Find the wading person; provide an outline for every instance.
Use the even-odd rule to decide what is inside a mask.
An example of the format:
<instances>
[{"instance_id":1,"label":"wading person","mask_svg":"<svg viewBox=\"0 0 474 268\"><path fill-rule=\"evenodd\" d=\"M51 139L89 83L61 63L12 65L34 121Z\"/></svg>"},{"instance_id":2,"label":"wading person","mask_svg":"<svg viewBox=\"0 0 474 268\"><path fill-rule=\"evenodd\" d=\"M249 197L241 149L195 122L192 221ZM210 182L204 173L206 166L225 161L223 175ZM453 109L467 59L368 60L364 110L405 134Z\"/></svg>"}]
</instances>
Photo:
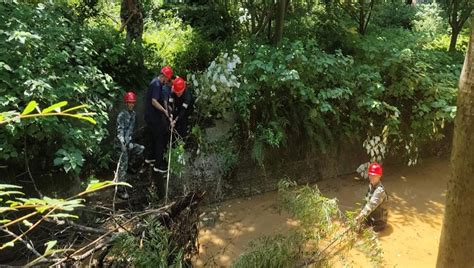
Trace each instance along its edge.
<instances>
[{"instance_id":1,"label":"wading person","mask_svg":"<svg viewBox=\"0 0 474 268\"><path fill-rule=\"evenodd\" d=\"M145 106L145 120L146 126L145 133L147 141L146 142L148 148L147 150L145 162L149 164L154 164L153 170L156 172L165 173L167 168L166 162L164 159L164 151L166 147L169 130L169 114L166 108L168 95L165 86L172 79L173 73L172 69L168 66L162 68L161 73L151 81L146 95Z\"/></svg>"},{"instance_id":2,"label":"wading person","mask_svg":"<svg viewBox=\"0 0 474 268\"><path fill-rule=\"evenodd\" d=\"M134 108L136 101L136 95L132 92L126 92L124 96L124 100L127 106L126 110L120 112L117 118L117 138L120 149L120 155L119 167L117 177L119 182L127 181L128 172L131 165L137 162L137 158L143 154L144 146L137 144L133 142L133 135L136 119L136 115ZM119 197L123 199L128 198L128 195L124 187L119 187L117 192Z\"/></svg>"},{"instance_id":3,"label":"wading person","mask_svg":"<svg viewBox=\"0 0 474 268\"><path fill-rule=\"evenodd\" d=\"M171 95L169 99L170 109L172 115L170 119L171 119L171 126L175 129L178 134L184 141L187 136L188 132L188 117L193 104L193 100L192 95L190 90L186 90L186 82L182 77L177 77L173 82L172 90Z\"/></svg>"},{"instance_id":4,"label":"wading person","mask_svg":"<svg viewBox=\"0 0 474 268\"><path fill-rule=\"evenodd\" d=\"M359 215L355 218L358 223L364 223L369 226L373 227L374 231L380 231L384 229L386 225L388 212L384 205L384 204L388 198L383 185L381 181L382 171L382 167L377 163L373 163L369 165L368 171L369 181L369 188L365 198L366 202L362 210Z\"/></svg>"}]
</instances>

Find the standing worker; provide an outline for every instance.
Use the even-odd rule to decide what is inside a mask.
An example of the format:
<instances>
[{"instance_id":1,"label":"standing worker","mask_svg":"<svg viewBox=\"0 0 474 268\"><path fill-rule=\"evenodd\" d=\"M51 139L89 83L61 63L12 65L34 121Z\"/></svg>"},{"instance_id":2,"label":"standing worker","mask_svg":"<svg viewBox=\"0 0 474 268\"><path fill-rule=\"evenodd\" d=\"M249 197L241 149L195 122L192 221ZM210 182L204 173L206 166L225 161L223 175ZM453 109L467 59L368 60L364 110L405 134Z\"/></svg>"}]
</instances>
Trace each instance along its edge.
<instances>
[{"instance_id":1,"label":"standing worker","mask_svg":"<svg viewBox=\"0 0 474 268\"><path fill-rule=\"evenodd\" d=\"M372 226L374 231L378 232L384 229L386 225L388 212L384 205L384 204L388 198L383 185L380 180L382 175L382 168L380 164L376 163L369 164L368 173L370 182L368 191L365 198L366 199L366 203L360 213L355 219L358 223L364 222L367 226Z\"/></svg>"},{"instance_id":2,"label":"standing worker","mask_svg":"<svg viewBox=\"0 0 474 268\"><path fill-rule=\"evenodd\" d=\"M159 76L154 78L150 83L148 91L146 95L145 109L146 135L148 148L145 162L149 164L154 163L153 171L158 172L165 173L167 169L166 162L164 158L164 152L167 142L166 138L168 137L170 117L168 111L165 107L167 107L167 95L164 85L169 83L173 76L173 70L168 66L163 67Z\"/></svg>"},{"instance_id":3,"label":"standing worker","mask_svg":"<svg viewBox=\"0 0 474 268\"><path fill-rule=\"evenodd\" d=\"M193 104L193 98L190 90L186 90L186 82L182 77L178 77L173 81L172 92L169 101L171 113L172 113L171 120L171 126L175 128L178 134L183 140L187 137L188 131L188 117Z\"/></svg>"},{"instance_id":4,"label":"standing worker","mask_svg":"<svg viewBox=\"0 0 474 268\"><path fill-rule=\"evenodd\" d=\"M136 101L136 96L134 92L126 92L124 96L124 100L127 106L127 109L119 113L117 120L117 137L121 152L117 177L119 182L127 181L127 173L131 163L136 162L136 158L142 154L144 150L144 146L134 143L132 139L136 120L136 115L134 108ZM123 199L128 199L128 194L123 186L118 188L118 196Z\"/></svg>"}]
</instances>

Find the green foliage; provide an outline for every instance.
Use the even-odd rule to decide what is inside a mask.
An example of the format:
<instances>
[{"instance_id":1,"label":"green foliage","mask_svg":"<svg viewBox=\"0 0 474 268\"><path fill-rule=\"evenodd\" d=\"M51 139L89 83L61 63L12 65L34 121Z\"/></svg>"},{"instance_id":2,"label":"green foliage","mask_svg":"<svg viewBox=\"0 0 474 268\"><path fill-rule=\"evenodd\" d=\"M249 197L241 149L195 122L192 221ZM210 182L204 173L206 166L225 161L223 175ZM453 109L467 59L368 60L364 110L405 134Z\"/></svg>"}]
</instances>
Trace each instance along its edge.
<instances>
[{"instance_id":1,"label":"green foliage","mask_svg":"<svg viewBox=\"0 0 474 268\"><path fill-rule=\"evenodd\" d=\"M55 117L49 117L31 124L10 124L0 130L0 160L15 158L23 153L24 139L28 140L28 150L30 157L42 160L32 164L33 168L41 166L52 168L54 154L58 153L60 149L74 148L80 151L85 158L100 156L104 153L100 144L107 134L106 126L108 119L107 111L112 107L112 101L116 94L112 78L98 69L94 62L98 55L94 43L79 26L64 6L47 3L41 4L5 3L0 6L0 16L4 22L0 27L0 62L3 70L0 75L0 111L21 110L27 107L26 99L34 99L40 104L51 105L63 99L69 99L72 105L88 104L88 112L95 112L96 125L83 124L60 119ZM10 164L15 165L15 161L10 160ZM49 107L53 110L61 107Z\"/></svg>"},{"instance_id":2,"label":"green foliage","mask_svg":"<svg viewBox=\"0 0 474 268\"><path fill-rule=\"evenodd\" d=\"M209 67L204 72L190 75L188 79L193 84L196 97L196 110L201 116L209 118L218 118L223 116L227 112L231 111L233 101L230 97L233 91L239 89L240 85L234 69L241 63L240 59L236 54L230 55L227 53L220 55L210 63Z\"/></svg>"},{"instance_id":3,"label":"green foliage","mask_svg":"<svg viewBox=\"0 0 474 268\"><path fill-rule=\"evenodd\" d=\"M184 170L186 165L185 152L185 147L184 149L185 144L180 138L179 140L174 142L174 145L170 148L168 148L168 151L165 157L168 162L169 160L170 164L170 171L174 174L178 176L181 176Z\"/></svg>"},{"instance_id":4,"label":"green foliage","mask_svg":"<svg viewBox=\"0 0 474 268\"><path fill-rule=\"evenodd\" d=\"M305 42L296 41L291 43L285 42L279 49L263 45L254 50L252 46L245 46L241 48L243 65L240 71L243 82L240 89L234 92L234 109L243 127L241 132L257 146L264 144L277 147L285 140L289 132L298 135L309 138L323 150L332 135L338 134L328 132L328 125L335 124L342 124L344 117L348 115L345 110L350 108L353 113L355 105L351 104L353 92L351 87L355 87L353 80L353 60L349 57L344 56L339 52L334 55L322 52L313 41ZM358 125L353 125L351 131L357 130ZM338 130L347 130L345 124Z\"/></svg>"},{"instance_id":5,"label":"green foliage","mask_svg":"<svg viewBox=\"0 0 474 268\"><path fill-rule=\"evenodd\" d=\"M398 27L408 29L412 29L416 12L417 6L423 6L423 4L414 6L405 4L404 2L398 1L375 6L373 25L383 28Z\"/></svg>"},{"instance_id":6,"label":"green foliage","mask_svg":"<svg viewBox=\"0 0 474 268\"><path fill-rule=\"evenodd\" d=\"M386 129L387 150L399 148L405 150L411 164L418 157L417 147L431 140L436 140L442 137L442 130L447 123L452 122L455 114L455 103L457 79L461 68L459 56L425 46L427 41L420 32L414 33L402 28L373 29L362 38L358 38L352 49L354 56L343 55L340 50L330 54L321 50L313 40L285 42L278 48L265 45L256 46L243 43L237 50L243 64L238 70L240 87L222 103L230 102L240 122L242 136L252 145L252 155L260 164L264 157L265 148L279 146L286 143L288 135L298 135L301 139L310 141L322 151L333 141L343 136L364 138L373 135L382 135L382 130ZM339 126L332 129L328 126Z\"/></svg>"},{"instance_id":7,"label":"green foliage","mask_svg":"<svg viewBox=\"0 0 474 268\"><path fill-rule=\"evenodd\" d=\"M292 236L274 235L276 236L266 236L250 242L249 246L250 250L238 257L236 261L231 266L237 268L256 267L279 267L283 268L288 267L294 267L295 260L298 260L302 244L302 239L296 234Z\"/></svg>"},{"instance_id":8,"label":"green foliage","mask_svg":"<svg viewBox=\"0 0 474 268\"><path fill-rule=\"evenodd\" d=\"M5 230L10 226L21 223L28 228L19 235L12 236L10 241L6 242L0 246L0 250L9 247L14 247L15 243L38 226L43 221L47 218L57 219L78 218L78 216L73 214L74 210L84 206L84 199L80 198L85 195L108 187L117 186L131 186L126 183L116 183L112 181L99 182L95 181L88 186L86 190L74 196L67 199L60 199L45 197L39 198L17 197L24 196L23 192L18 190L23 188L20 186L5 184L0 184L0 217L0 229ZM49 241L43 257L45 257L52 254L52 249L55 245L54 241ZM12 211L25 214L24 216L18 216L19 214L8 213ZM57 253L63 251L55 251Z\"/></svg>"},{"instance_id":9,"label":"green foliage","mask_svg":"<svg viewBox=\"0 0 474 268\"><path fill-rule=\"evenodd\" d=\"M371 229L366 229L359 236L355 230L356 224L352 217L357 213L349 211L343 216L338 207L337 200L328 198L322 195L318 188L306 186L296 188L296 183L285 180L279 182L280 204L299 224L291 234L287 236L278 235L262 238L250 243L248 250L240 255L233 267L292 267L314 264L318 267L329 265L329 261L337 257L343 260L347 254L354 246L363 252L366 257L376 266L381 264L383 253L378 242L378 238ZM340 223L345 221L347 217L346 223Z\"/></svg>"},{"instance_id":10,"label":"green foliage","mask_svg":"<svg viewBox=\"0 0 474 268\"><path fill-rule=\"evenodd\" d=\"M110 254L116 258L118 262L131 263L135 267L185 267L183 250L178 248L171 239L171 235L169 231L162 227L158 221L151 219L149 219L144 222L146 228L145 235L137 237L129 233L123 233L116 239Z\"/></svg>"},{"instance_id":11,"label":"green foliage","mask_svg":"<svg viewBox=\"0 0 474 268\"><path fill-rule=\"evenodd\" d=\"M203 70L213 58L218 54L219 42L212 42L204 37L203 34L184 21L171 10L160 9L155 16L155 21L146 25L146 30L144 34L144 40L146 44L147 51L145 53L145 66L156 72L164 65L171 65L176 74L182 77L186 77L188 71ZM170 43L170 35L173 41Z\"/></svg>"},{"instance_id":12,"label":"green foliage","mask_svg":"<svg viewBox=\"0 0 474 268\"><path fill-rule=\"evenodd\" d=\"M69 171L73 171L74 173L79 174L84 162L81 151L75 148L71 148L67 151L64 149L59 149L56 153L56 157L54 160L54 165L57 166L62 166L67 174Z\"/></svg>"},{"instance_id":13,"label":"green foliage","mask_svg":"<svg viewBox=\"0 0 474 268\"><path fill-rule=\"evenodd\" d=\"M447 21L442 17L442 10L439 4L435 3L430 3L432 4L417 5L417 10L415 19L413 21L413 30L417 33L421 34L422 37L427 38L430 42L438 36L447 33L448 25Z\"/></svg>"},{"instance_id":14,"label":"green foliage","mask_svg":"<svg viewBox=\"0 0 474 268\"><path fill-rule=\"evenodd\" d=\"M282 180L278 184L282 208L289 212L290 212L293 217L300 222L302 229L310 232L307 234L318 241L323 237L334 232L334 229L338 226L333 223L335 217L338 216L339 209L335 198L331 199L323 196L317 187L309 187L307 186L292 190L291 188L296 187L296 183L286 180ZM316 227L313 231L312 227Z\"/></svg>"}]
</instances>

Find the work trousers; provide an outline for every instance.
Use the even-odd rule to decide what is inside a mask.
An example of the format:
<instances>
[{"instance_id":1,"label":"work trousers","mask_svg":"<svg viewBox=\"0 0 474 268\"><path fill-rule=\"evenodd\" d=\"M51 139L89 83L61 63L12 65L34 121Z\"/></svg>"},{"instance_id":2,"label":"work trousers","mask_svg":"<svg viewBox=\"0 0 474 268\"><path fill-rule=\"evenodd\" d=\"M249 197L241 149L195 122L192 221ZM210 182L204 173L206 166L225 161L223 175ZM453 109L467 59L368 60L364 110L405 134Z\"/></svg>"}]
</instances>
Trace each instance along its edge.
<instances>
[{"instance_id":1,"label":"work trousers","mask_svg":"<svg viewBox=\"0 0 474 268\"><path fill-rule=\"evenodd\" d=\"M144 150L144 146L138 144L132 143L131 143L126 146L126 150L121 152L121 156L118 170L118 174L117 174L119 182L123 182L127 181L127 172L129 168L130 165L135 163L140 156L142 156Z\"/></svg>"},{"instance_id":2,"label":"work trousers","mask_svg":"<svg viewBox=\"0 0 474 268\"><path fill-rule=\"evenodd\" d=\"M155 159L155 167L165 170L167 166L167 162L165 160L164 155L169 137L169 124L164 116L160 116L160 117L150 121L151 122L147 122L145 131L147 147L147 159Z\"/></svg>"},{"instance_id":3,"label":"work trousers","mask_svg":"<svg viewBox=\"0 0 474 268\"><path fill-rule=\"evenodd\" d=\"M373 230L377 232L382 231L385 227L387 223L388 213L389 212L385 209L379 207L368 216L365 221L366 225L373 227Z\"/></svg>"}]
</instances>

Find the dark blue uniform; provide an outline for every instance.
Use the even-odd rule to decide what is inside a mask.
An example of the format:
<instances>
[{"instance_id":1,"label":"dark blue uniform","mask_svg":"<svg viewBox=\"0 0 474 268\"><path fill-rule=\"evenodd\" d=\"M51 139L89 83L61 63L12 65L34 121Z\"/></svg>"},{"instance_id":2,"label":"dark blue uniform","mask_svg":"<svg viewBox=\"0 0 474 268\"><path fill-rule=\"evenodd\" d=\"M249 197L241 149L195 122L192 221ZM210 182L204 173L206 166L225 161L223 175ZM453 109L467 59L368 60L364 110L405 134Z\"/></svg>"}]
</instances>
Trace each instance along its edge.
<instances>
[{"instance_id":1,"label":"dark blue uniform","mask_svg":"<svg viewBox=\"0 0 474 268\"><path fill-rule=\"evenodd\" d=\"M177 119L176 123L175 128L181 138L186 139L188 132L188 117L192 109L193 103L193 99L192 94L190 89L186 89L183 93L179 98L175 93L171 93L171 95L169 99L169 103L172 111L173 119Z\"/></svg>"},{"instance_id":2,"label":"dark blue uniform","mask_svg":"<svg viewBox=\"0 0 474 268\"><path fill-rule=\"evenodd\" d=\"M164 156L164 152L167 143L166 141L169 134L169 121L165 114L152 105L152 99L156 99L163 107L166 107L168 95L166 86L162 85L158 77L155 77L150 83L146 96L145 105L145 114L146 130L145 130L148 148L146 154L148 160L155 160L155 167L161 170L165 170L167 165Z\"/></svg>"}]
</instances>

